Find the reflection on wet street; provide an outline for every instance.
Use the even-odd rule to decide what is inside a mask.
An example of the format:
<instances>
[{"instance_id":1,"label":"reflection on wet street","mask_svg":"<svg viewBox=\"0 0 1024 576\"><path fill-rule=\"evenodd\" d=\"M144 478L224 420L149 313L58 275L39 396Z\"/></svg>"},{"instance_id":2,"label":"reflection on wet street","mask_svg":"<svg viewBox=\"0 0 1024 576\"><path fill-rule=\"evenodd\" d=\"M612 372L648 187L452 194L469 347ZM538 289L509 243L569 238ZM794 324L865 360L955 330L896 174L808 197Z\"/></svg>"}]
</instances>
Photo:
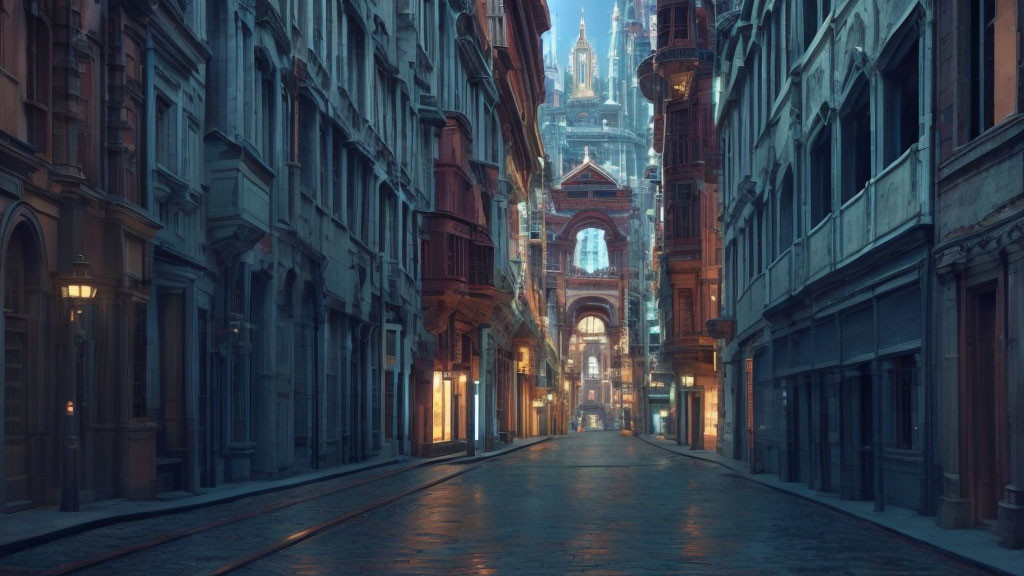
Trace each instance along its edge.
<instances>
[{"instance_id":1,"label":"reflection on wet street","mask_svg":"<svg viewBox=\"0 0 1024 576\"><path fill-rule=\"evenodd\" d=\"M491 460L477 469L373 511L239 570L239 574L509 574L601 573L606 574L972 574L980 571L864 522L742 479L714 464L672 455L635 439L608 432L595 432L561 438Z\"/></svg>"}]
</instances>

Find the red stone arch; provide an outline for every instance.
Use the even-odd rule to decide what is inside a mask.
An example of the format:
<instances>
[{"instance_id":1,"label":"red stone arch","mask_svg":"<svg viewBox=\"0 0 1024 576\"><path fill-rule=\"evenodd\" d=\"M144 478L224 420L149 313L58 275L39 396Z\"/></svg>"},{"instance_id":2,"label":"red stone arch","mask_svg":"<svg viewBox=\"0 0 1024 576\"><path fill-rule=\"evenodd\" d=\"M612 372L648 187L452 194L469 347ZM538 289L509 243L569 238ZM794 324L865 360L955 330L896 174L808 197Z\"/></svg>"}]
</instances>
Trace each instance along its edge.
<instances>
[{"instance_id":1,"label":"red stone arch","mask_svg":"<svg viewBox=\"0 0 1024 576\"><path fill-rule=\"evenodd\" d=\"M628 238L619 228L614 219L601 209L587 209L577 213L570 218L556 238L556 242L571 245L575 245L577 233L582 230L590 228L597 228L605 231L610 250L612 245L623 245L627 242Z\"/></svg>"}]
</instances>

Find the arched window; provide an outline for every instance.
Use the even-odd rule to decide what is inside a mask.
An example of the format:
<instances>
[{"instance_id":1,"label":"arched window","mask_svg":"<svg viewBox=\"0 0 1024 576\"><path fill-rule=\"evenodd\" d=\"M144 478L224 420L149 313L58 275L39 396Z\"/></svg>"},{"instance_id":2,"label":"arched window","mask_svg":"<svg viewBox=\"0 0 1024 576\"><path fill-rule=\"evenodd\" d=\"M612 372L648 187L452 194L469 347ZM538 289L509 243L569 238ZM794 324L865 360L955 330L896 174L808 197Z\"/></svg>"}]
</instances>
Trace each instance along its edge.
<instances>
[{"instance_id":1,"label":"arched window","mask_svg":"<svg viewBox=\"0 0 1024 576\"><path fill-rule=\"evenodd\" d=\"M597 228L588 228L578 232L574 257L575 266L589 273L608 268L609 260L605 231Z\"/></svg>"},{"instance_id":2,"label":"arched window","mask_svg":"<svg viewBox=\"0 0 1024 576\"><path fill-rule=\"evenodd\" d=\"M783 177L778 203L778 228L777 251L780 253L788 248L793 242L793 236L794 224L793 217L794 213L793 204L793 179L791 170L787 170Z\"/></svg>"}]
</instances>

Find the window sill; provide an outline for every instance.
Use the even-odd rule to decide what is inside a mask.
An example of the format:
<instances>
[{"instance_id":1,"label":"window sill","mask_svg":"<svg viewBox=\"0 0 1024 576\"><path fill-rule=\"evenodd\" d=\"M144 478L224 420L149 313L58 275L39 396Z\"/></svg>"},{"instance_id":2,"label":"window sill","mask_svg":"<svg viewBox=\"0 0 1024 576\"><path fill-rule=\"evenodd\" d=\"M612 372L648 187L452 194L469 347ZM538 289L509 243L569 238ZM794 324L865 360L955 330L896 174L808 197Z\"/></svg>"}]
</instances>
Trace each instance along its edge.
<instances>
[{"instance_id":1,"label":"window sill","mask_svg":"<svg viewBox=\"0 0 1024 576\"><path fill-rule=\"evenodd\" d=\"M938 180L949 178L961 171L968 169L983 161L991 161L993 156L1002 156L1014 153L1015 146L1006 144L1018 141L1024 131L1024 111L1008 117L1000 123L995 125L971 140L962 144L956 148L951 156L938 165ZM993 151L1001 151L993 155Z\"/></svg>"}]
</instances>

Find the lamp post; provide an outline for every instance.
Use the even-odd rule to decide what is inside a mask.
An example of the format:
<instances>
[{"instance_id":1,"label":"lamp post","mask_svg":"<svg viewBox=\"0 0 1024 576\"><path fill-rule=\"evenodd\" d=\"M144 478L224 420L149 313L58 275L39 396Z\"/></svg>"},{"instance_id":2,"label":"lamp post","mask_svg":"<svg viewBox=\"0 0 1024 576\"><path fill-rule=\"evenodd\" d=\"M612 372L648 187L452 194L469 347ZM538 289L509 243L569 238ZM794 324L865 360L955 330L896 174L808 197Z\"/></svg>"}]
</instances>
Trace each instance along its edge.
<instances>
[{"instance_id":1,"label":"lamp post","mask_svg":"<svg viewBox=\"0 0 1024 576\"><path fill-rule=\"evenodd\" d=\"M64 475L62 480L61 511L79 511L79 481L78 466L80 442L76 424L76 407L80 412L83 395L83 376L85 368L85 350L86 334L81 323L82 307L96 297L97 289L93 283L88 263L83 255L79 255L72 264L72 275L61 288L61 296L69 305L69 322L74 331L75 377L74 400L65 401L64 414L65 444L63 465Z\"/></svg>"},{"instance_id":2,"label":"lamp post","mask_svg":"<svg viewBox=\"0 0 1024 576\"><path fill-rule=\"evenodd\" d=\"M682 424L686 423L686 429L691 427L689 420L690 415L685 413L688 397L687 393L692 391L694 386L694 375L687 373L680 377L681 393L677 395L677 444L682 445L686 444L686 430Z\"/></svg>"}]
</instances>

